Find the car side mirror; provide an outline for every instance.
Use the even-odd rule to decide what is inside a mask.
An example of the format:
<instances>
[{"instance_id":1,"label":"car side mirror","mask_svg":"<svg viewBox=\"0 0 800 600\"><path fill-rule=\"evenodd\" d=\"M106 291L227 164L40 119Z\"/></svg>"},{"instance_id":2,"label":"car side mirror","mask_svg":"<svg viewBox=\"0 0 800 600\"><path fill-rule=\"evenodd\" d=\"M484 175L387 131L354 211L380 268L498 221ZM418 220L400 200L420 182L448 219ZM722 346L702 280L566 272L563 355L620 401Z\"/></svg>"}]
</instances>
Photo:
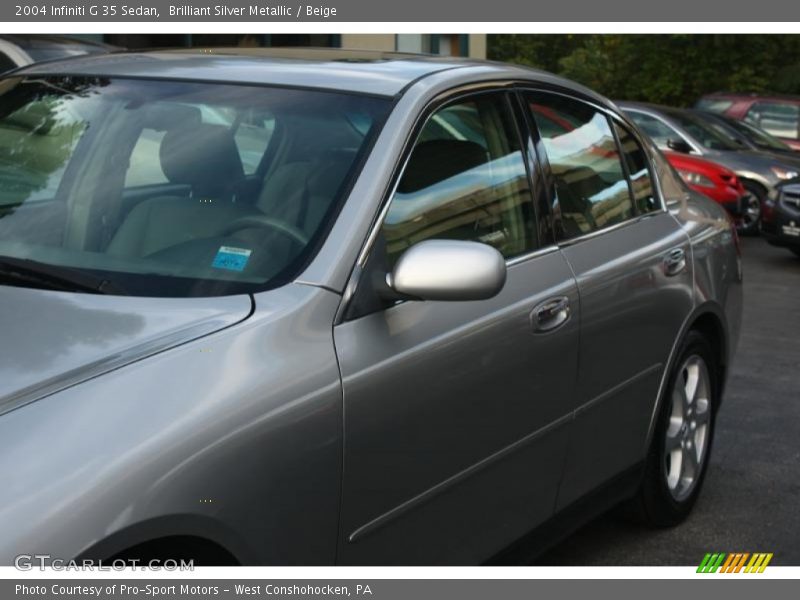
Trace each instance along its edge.
<instances>
[{"instance_id":1,"label":"car side mirror","mask_svg":"<svg viewBox=\"0 0 800 600\"><path fill-rule=\"evenodd\" d=\"M692 151L692 147L684 139L678 138L672 139L667 139L667 147L672 150L681 153L690 154Z\"/></svg>"},{"instance_id":2,"label":"car side mirror","mask_svg":"<svg viewBox=\"0 0 800 600\"><path fill-rule=\"evenodd\" d=\"M392 272L387 275L387 283L394 292L403 297L422 300L461 301L488 299L498 294L503 288L506 278L506 265L503 256L493 247L476 242L449 240L426 240L414 245L401 255Z\"/></svg>"}]
</instances>

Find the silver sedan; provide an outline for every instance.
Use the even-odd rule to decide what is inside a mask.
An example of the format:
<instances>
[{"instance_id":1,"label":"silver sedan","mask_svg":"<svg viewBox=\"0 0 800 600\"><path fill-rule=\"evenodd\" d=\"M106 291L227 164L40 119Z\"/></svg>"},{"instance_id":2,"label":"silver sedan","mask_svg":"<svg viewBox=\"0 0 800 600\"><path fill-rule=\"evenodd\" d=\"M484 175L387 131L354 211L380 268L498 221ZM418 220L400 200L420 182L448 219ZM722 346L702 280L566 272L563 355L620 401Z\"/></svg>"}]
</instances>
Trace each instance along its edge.
<instances>
[{"instance_id":1,"label":"silver sedan","mask_svg":"<svg viewBox=\"0 0 800 600\"><path fill-rule=\"evenodd\" d=\"M588 89L545 73L496 63L350 52L282 53L205 50L90 57L28 67L4 79L0 88L0 296L0 564L43 552L53 559L180 558L207 564L465 564L486 561L529 533L544 546L565 519L583 521L619 502L652 526L676 525L688 514L700 491L739 329L742 273L735 228L720 207L688 190L657 151L612 104Z\"/></svg>"}]
</instances>

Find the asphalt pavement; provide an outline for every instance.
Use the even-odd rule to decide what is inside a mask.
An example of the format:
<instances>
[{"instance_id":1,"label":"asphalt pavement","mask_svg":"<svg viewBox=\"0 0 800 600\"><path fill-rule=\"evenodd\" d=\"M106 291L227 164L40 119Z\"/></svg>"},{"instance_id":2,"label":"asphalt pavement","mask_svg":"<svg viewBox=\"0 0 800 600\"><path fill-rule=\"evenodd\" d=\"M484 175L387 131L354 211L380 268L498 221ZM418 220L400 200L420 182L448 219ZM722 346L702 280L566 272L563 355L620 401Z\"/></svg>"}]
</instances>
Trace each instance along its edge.
<instances>
[{"instance_id":1,"label":"asphalt pavement","mask_svg":"<svg viewBox=\"0 0 800 600\"><path fill-rule=\"evenodd\" d=\"M705 552L773 552L772 565L800 565L800 260L787 250L771 247L759 238L744 238L742 242L745 284L742 334L725 393L725 399L717 420L716 438L704 487L691 515L683 524L671 529L653 530L627 523L610 514L595 520L537 559L534 564L549 565L698 565Z\"/></svg>"}]
</instances>

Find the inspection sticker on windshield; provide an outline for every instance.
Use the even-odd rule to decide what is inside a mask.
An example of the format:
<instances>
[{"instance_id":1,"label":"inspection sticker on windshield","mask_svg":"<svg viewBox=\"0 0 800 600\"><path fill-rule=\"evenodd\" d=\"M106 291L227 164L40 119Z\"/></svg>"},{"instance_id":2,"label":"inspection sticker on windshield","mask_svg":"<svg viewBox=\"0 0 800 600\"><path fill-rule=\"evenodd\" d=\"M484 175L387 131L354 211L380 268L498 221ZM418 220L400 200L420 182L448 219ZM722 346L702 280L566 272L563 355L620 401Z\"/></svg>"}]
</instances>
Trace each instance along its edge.
<instances>
[{"instance_id":1,"label":"inspection sticker on windshield","mask_svg":"<svg viewBox=\"0 0 800 600\"><path fill-rule=\"evenodd\" d=\"M219 249L212 263L212 267L222 269L237 271L243 271L247 263L252 252L252 250L233 247L223 246Z\"/></svg>"}]
</instances>

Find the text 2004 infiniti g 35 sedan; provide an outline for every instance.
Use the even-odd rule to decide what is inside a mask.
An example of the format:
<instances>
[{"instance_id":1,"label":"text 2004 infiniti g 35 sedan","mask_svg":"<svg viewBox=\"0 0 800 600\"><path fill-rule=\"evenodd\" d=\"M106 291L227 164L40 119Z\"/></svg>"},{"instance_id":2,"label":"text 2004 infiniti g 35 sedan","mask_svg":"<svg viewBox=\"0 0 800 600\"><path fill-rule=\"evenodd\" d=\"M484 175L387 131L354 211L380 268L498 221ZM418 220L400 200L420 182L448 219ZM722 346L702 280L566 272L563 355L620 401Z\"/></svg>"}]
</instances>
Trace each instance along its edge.
<instances>
[{"instance_id":1,"label":"text 2004 infiniti g 35 sedan","mask_svg":"<svg viewBox=\"0 0 800 600\"><path fill-rule=\"evenodd\" d=\"M86 58L27 67L0 80L0 547L0 562L10 565L19 554L47 554L55 559L177 556L211 564L475 563L493 557L529 531L544 540L567 519L585 519L624 500L645 521L660 526L678 523L692 507L702 483L741 315L741 269L735 229L721 208L687 189L663 158L613 105L589 90L548 74L501 64L353 53L248 54L192 50Z\"/></svg>"}]
</instances>

